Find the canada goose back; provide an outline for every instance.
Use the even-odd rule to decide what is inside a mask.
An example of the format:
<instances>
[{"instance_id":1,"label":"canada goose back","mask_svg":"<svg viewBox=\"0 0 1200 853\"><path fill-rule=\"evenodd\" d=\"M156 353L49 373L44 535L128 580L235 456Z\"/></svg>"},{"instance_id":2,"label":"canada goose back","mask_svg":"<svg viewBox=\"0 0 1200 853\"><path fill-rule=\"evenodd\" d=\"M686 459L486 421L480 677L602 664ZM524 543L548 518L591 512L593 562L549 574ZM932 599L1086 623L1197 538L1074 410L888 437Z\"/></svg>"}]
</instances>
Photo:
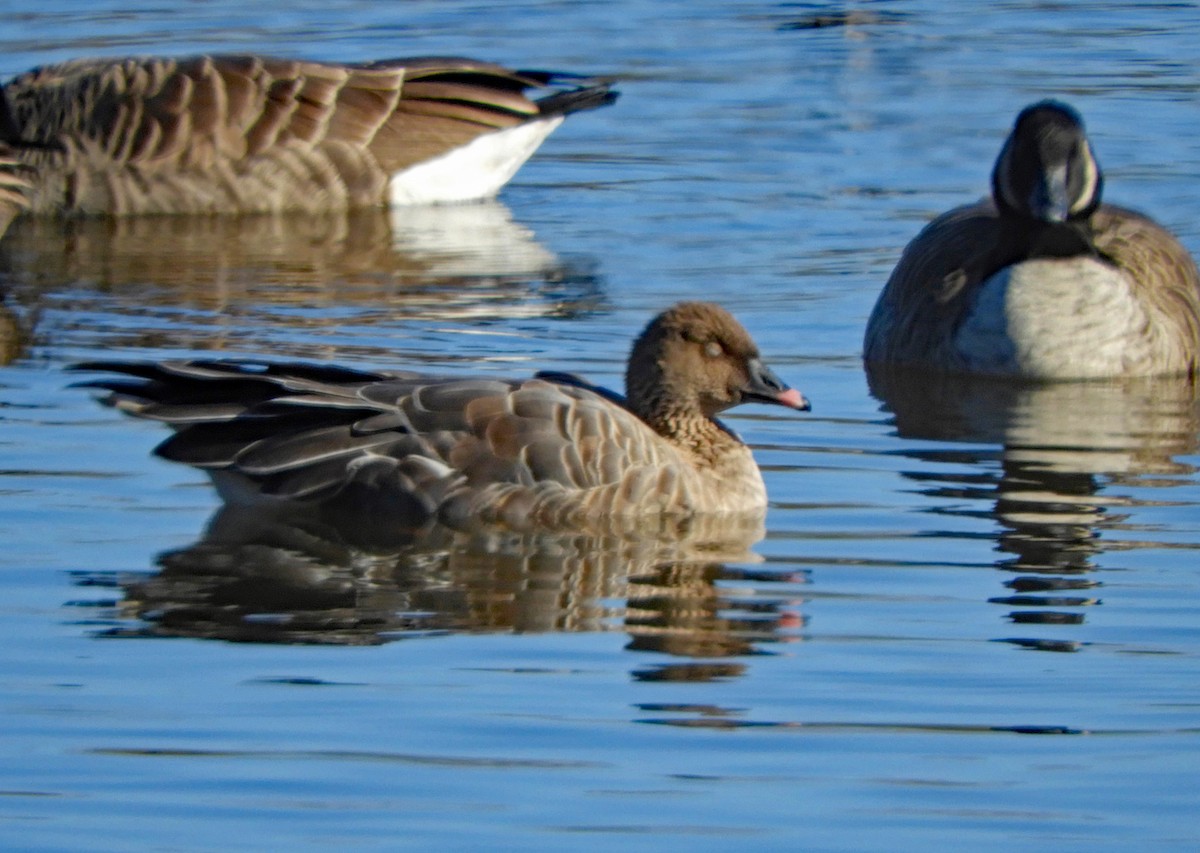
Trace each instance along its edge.
<instances>
[{"instance_id":1,"label":"canada goose back","mask_svg":"<svg viewBox=\"0 0 1200 853\"><path fill-rule=\"evenodd\" d=\"M917 366L944 371L1039 379L1079 379L1197 372L1200 361L1200 275L1190 254L1170 232L1139 212L1100 202L1104 180L1078 116L1068 106L1043 101L1023 111L996 161L992 199L954 209L931 221L906 248L873 309L865 334L864 355L867 362Z\"/></svg>"},{"instance_id":2,"label":"canada goose back","mask_svg":"<svg viewBox=\"0 0 1200 853\"><path fill-rule=\"evenodd\" d=\"M522 381L433 377L410 373L365 372L313 365L236 362L92 363L78 368L123 373L129 378L88 383L110 391L106 402L134 415L165 421L178 431L157 450L164 457L209 470L226 500L333 500L343 496L395 503L398 523L419 524L433 518L456 527L495 523L513 529L570 529L613 519L719 513L762 513L766 504L765 486L748 447L712 416L732 406L752 400L807 410L808 402L765 367L747 333L726 311L708 303L681 303L654 319L633 347L628 400L568 374L548 373Z\"/></svg>"},{"instance_id":3,"label":"canada goose back","mask_svg":"<svg viewBox=\"0 0 1200 853\"><path fill-rule=\"evenodd\" d=\"M555 73L518 71L470 59L433 57L341 64L247 56L77 60L28 72L5 84L0 112L0 135L35 172L31 206L36 214L252 213L294 210L320 211L392 204L451 202L492 197L568 113L609 104L617 97L608 83ZM539 101L526 96L527 91L541 92Z\"/></svg>"}]
</instances>

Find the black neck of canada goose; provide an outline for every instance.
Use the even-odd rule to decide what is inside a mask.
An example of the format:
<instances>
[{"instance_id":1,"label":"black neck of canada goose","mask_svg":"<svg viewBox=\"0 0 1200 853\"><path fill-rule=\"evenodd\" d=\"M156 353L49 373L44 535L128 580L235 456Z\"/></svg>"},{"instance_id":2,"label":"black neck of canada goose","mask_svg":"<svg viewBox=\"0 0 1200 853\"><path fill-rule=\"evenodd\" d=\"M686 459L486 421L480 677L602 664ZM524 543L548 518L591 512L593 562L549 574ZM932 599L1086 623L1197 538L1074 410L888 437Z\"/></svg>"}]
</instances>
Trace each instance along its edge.
<instances>
[{"instance_id":1,"label":"black neck of canada goose","mask_svg":"<svg viewBox=\"0 0 1200 853\"><path fill-rule=\"evenodd\" d=\"M1031 253L1044 256L1063 256L1095 252L1088 221L1101 205L1103 178L1080 117L1072 108L1062 103L1046 100L1029 106L1021 112L998 157L992 176L993 199L1002 218L1028 233Z\"/></svg>"},{"instance_id":2,"label":"black neck of canada goose","mask_svg":"<svg viewBox=\"0 0 1200 853\"><path fill-rule=\"evenodd\" d=\"M806 398L783 382L764 364L750 335L727 311L711 303L683 301L654 318L633 345L626 372L626 390L629 408L661 435L706 457L705 448L712 447L714 452L730 440L736 441L715 418L716 414L744 402L760 402L806 411L811 408Z\"/></svg>"}]
</instances>

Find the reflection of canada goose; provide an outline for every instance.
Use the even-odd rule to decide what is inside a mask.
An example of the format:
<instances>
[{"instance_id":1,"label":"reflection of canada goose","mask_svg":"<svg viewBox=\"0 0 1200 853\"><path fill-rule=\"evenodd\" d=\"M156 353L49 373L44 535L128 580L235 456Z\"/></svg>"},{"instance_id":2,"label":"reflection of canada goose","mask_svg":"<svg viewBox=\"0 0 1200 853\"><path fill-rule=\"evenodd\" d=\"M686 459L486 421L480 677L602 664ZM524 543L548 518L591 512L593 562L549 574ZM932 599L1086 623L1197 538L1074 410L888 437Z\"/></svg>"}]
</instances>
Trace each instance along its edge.
<instances>
[{"instance_id":1,"label":"reflection of canada goose","mask_svg":"<svg viewBox=\"0 0 1200 853\"><path fill-rule=\"evenodd\" d=\"M409 298L426 297L453 312L457 302L465 312L491 310L490 317L544 313L547 306L529 292L551 285L560 291L563 304L573 303L572 286L589 277L587 300L594 297L596 261L586 257L561 258L551 251L497 199L466 204L253 216L87 217L68 219L26 217L13 222L4 239L4 272L14 292L41 293L54 284L97 286L109 292L150 282L173 305L184 299L216 306L224 299L261 305L284 302L309 306L335 297L339 305L371 299L404 300L406 309L424 313L425 306L411 306ZM512 290L507 298L495 290Z\"/></svg>"},{"instance_id":2,"label":"reflection of canada goose","mask_svg":"<svg viewBox=\"0 0 1200 853\"><path fill-rule=\"evenodd\" d=\"M338 495L395 500L397 525L437 518L455 527L494 522L516 529L563 528L703 513L761 513L767 504L764 483L749 449L713 416L743 402L759 401L807 410L808 402L764 366L751 338L729 313L710 303L679 303L654 319L634 344L626 374L627 401L566 374L541 374L534 380L438 379L407 373L370 373L327 366L236 362L98 363L80 367L124 373L139 378L95 382L112 393L106 401L132 414L165 421L180 431L158 450L165 457L208 469L231 502L267 493L279 498L320 500Z\"/></svg>"},{"instance_id":3,"label":"reflection of canada goose","mask_svg":"<svg viewBox=\"0 0 1200 853\"><path fill-rule=\"evenodd\" d=\"M865 359L870 362L924 366L946 371L1050 379L1196 373L1200 354L1200 275L1189 253L1169 232L1143 215L1101 202L1102 177L1079 116L1067 106L1047 100L1024 109L1000 153L993 174L993 199L955 209L935 219L908 245L873 310L865 335Z\"/></svg>"},{"instance_id":4,"label":"reflection of canada goose","mask_svg":"<svg viewBox=\"0 0 1200 853\"><path fill-rule=\"evenodd\" d=\"M1001 445L1003 458L1031 467L1061 475L1100 475L1106 482L1131 477L1169 475L1165 483L1177 485L1176 477L1191 471L1186 461L1174 458L1195 453L1200 429L1200 388L1172 377L1148 377L1108 382L1050 383L1000 381L987 377L953 375L869 365L867 372L870 390L893 413L898 434L906 440L969 443L982 448L967 457L987 466L996 460L994 445Z\"/></svg>"},{"instance_id":5,"label":"reflection of canada goose","mask_svg":"<svg viewBox=\"0 0 1200 853\"><path fill-rule=\"evenodd\" d=\"M317 211L376 205L463 201L494 196L567 114L612 103L616 96L607 83L565 74L519 71L464 58L415 58L359 64L336 64L242 56L198 57L185 59L149 58L75 61L22 74L5 85L0 110L0 136L36 174L32 203L34 213L102 214ZM546 92L538 101L525 96L526 89Z\"/></svg>"},{"instance_id":6,"label":"reflection of canada goose","mask_svg":"<svg viewBox=\"0 0 1200 853\"><path fill-rule=\"evenodd\" d=\"M988 599L994 604L1019 608L1006 614L1016 624L1079 624L1100 600L1093 591L1105 582L1091 574L1106 567L1105 552L1163 547L1141 517L1147 507L1175 505L1169 491L1193 481L1200 420L1200 387L1172 376L1130 378L1118 381L1056 383L998 380L992 377L944 374L867 364L871 392L890 408L898 434L907 441L905 478L941 504L935 516L990 517L996 568L1010 576L1003 583L1011 591ZM1080 639L1025 635L1005 639L1023 647L1069 652L1079 648ZM941 527L933 536L957 536Z\"/></svg>"}]
</instances>

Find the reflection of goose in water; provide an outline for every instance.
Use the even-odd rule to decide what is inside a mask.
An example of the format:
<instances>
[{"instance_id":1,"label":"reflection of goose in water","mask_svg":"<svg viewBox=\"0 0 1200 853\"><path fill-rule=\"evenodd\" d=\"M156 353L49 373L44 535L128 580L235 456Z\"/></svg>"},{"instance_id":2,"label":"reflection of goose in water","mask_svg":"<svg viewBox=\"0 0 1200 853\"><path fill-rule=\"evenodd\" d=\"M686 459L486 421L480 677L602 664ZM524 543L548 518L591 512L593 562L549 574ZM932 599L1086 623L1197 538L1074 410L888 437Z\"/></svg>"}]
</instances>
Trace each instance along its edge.
<instances>
[{"instance_id":1,"label":"reflection of goose in water","mask_svg":"<svg viewBox=\"0 0 1200 853\"><path fill-rule=\"evenodd\" d=\"M28 345L33 329L36 324L32 317L16 313L0 301L0 366L7 365L22 355Z\"/></svg>"},{"instance_id":2,"label":"reflection of goose in water","mask_svg":"<svg viewBox=\"0 0 1200 853\"><path fill-rule=\"evenodd\" d=\"M455 315L457 301L469 312L487 304L503 317L506 303L516 312L536 310L520 306L534 291L558 288L568 298L574 288L581 303L597 301L594 279L576 263L563 262L539 243L530 229L514 221L508 207L495 202L327 214L229 217L142 217L126 219L22 220L14 223L3 246L6 270L16 291L33 293L38 288L116 290L154 286L159 292L151 298L163 303L186 302L213 309L254 301L272 305L307 305L316 302L358 303L413 298L438 314Z\"/></svg>"},{"instance_id":3,"label":"reflection of goose in water","mask_svg":"<svg viewBox=\"0 0 1200 853\"><path fill-rule=\"evenodd\" d=\"M763 646L796 639L796 632L805 625L805 617L795 609L800 602L789 589L807 583L807 576L696 558L690 561L658 562L632 574L628 584L625 627L631 638L629 649L656 652L696 660L676 661L638 671L640 679L664 681L698 681L741 674L745 666L729 659L763 652Z\"/></svg>"},{"instance_id":4,"label":"reflection of goose in water","mask_svg":"<svg viewBox=\"0 0 1200 853\"><path fill-rule=\"evenodd\" d=\"M436 279L521 278L544 278L552 276L558 262L554 255L537 243L532 230L513 221L511 213L502 203L492 201L466 205L392 209L389 213L393 250L411 258L424 276Z\"/></svg>"},{"instance_id":5,"label":"reflection of goose in water","mask_svg":"<svg viewBox=\"0 0 1200 853\"><path fill-rule=\"evenodd\" d=\"M700 678L735 674L742 667L728 658L755 653L760 644L779 641L796 622L787 579L756 569L749 549L763 534L761 519L692 519L662 528L657 536L636 539L574 534L469 533L438 527L407 537L378 517L347 525L315 508L269 513L228 504L217 513L198 543L159 556L157 573L116 576L83 573L76 580L86 586L120 588L122 596L107 636L188 637L271 643L372 644L445 632L560 632L626 630L633 649L694 659L651 667L640 676L659 679ZM718 587L716 581L738 581L734 588Z\"/></svg>"},{"instance_id":6,"label":"reflection of goose in water","mask_svg":"<svg viewBox=\"0 0 1200 853\"><path fill-rule=\"evenodd\" d=\"M386 324L410 316L427 320L545 316L568 317L603 309L606 301L595 258L558 258L500 202L335 213L221 217L170 216L79 220L18 219L0 243L0 265L8 285L8 300L17 317L46 316L41 326L87 336L90 317L107 346L155 346L165 320L173 325L172 345L219 350L242 326L257 328L260 346L266 331Z\"/></svg>"},{"instance_id":7,"label":"reflection of goose in water","mask_svg":"<svg viewBox=\"0 0 1200 853\"><path fill-rule=\"evenodd\" d=\"M874 369L868 371L872 391L893 413L901 438L996 445L1001 449L956 445L943 449L913 448L913 459L954 460L972 464L978 470L968 477L916 471L907 475L939 494L993 503L990 513L1000 526L996 547L1006 555L995 566L1008 574L1009 593L991 600L1016 609L1008 615L1017 624L1076 624L1084 621L1085 608L1098 603L1095 561L1102 552L1139 547L1139 543L1100 535L1124 525L1138 504L1130 495L1120 493L1119 485L1171 486L1171 476L1192 473L1192 468L1175 457L1196 451L1200 420L1197 390L1189 382L1166 379L1116 382L1029 384ZM1036 648L1074 649L1076 642L1019 637L1011 641Z\"/></svg>"}]
</instances>

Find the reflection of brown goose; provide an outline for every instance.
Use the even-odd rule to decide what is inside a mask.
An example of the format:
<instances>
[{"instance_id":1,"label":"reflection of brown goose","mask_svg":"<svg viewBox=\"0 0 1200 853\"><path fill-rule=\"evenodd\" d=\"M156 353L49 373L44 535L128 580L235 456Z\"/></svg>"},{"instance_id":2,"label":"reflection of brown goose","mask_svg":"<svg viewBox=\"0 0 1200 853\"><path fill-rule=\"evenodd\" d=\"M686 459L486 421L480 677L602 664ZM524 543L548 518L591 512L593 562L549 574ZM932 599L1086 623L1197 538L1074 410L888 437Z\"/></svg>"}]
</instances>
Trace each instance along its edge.
<instances>
[{"instance_id":1,"label":"reflection of brown goose","mask_svg":"<svg viewBox=\"0 0 1200 853\"><path fill-rule=\"evenodd\" d=\"M1140 213L1101 203L1102 177L1078 114L1065 105L1044 101L1022 111L996 162L991 200L957 208L935 219L909 244L876 303L866 330L864 349L868 363L922 366L944 371L1044 379L1061 379L1197 372L1200 361L1200 274L1188 252L1168 231Z\"/></svg>"},{"instance_id":2,"label":"reflection of brown goose","mask_svg":"<svg viewBox=\"0 0 1200 853\"><path fill-rule=\"evenodd\" d=\"M161 555L157 574L124 578L122 612L144 620L137 628L117 627L115 634L205 637L260 642L347 644L375 644L400 637L447 631L524 632L604 630L609 614L605 603L622 596L625 570L638 559L637 549L590 537L472 537L438 528L392 551L363 551L339 535L343 530L287 517L270 524L253 518L253 536L231 536L219 529L228 515L262 515L250 507L225 507L207 536L196 544Z\"/></svg>"},{"instance_id":3,"label":"reflection of brown goose","mask_svg":"<svg viewBox=\"0 0 1200 853\"><path fill-rule=\"evenodd\" d=\"M630 539L569 533L459 532L435 525L414 535L394 529L384 507L368 507L342 525L317 506L289 506L273 513L258 506L224 505L195 544L159 555L157 572L114 577L102 573L80 577L87 586L120 586L123 596L111 635L182 636L256 642L370 644L436 632L567 632L621 629L621 600L629 590L629 575L688 573L681 567L695 560L708 567L715 560L749 560L748 548L764 534L759 519L698 517L658 536ZM703 632L697 648L709 648L719 630L743 630L736 645L749 654L749 639L772 641L771 626L758 619L750 630L726 619L694 626L685 616L676 624L666 612L654 629L682 646L688 632ZM736 598L721 605L723 612L740 609ZM736 570L724 570L720 577L739 576ZM633 625L635 639L644 632Z\"/></svg>"},{"instance_id":4,"label":"reflection of brown goose","mask_svg":"<svg viewBox=\"0 0 1200 853\"><path fill-rule=\"evenodd\" d=\"M760 644L784 640L783 628L793 631L803 625L803 618L787 608L793 602L777 594L739 602L735 588L717 581L761 584L768 589L797 579L770 571L759 572L696 559L689 562L665 562L639 569L629 582L625 627L631 636L630 648L697 658L721 658L755 653ZM720 664L674 664L646 676L660 680L703 680L728 674Z\"/></svg>"},{"instance_id":5,"label":"reflection of brown goose","mask_svg":"<svg viewBox=\"0 0 1200 853\"><path fill-rule=\"evenodd\" d=\"M235 362L97 363L80 367L124 373L138 379L98 381L93 385L112 391L107 402L135 415L166 421L179 431L158 449L162 456L207 469L229 501L271 496L277 500L373 499L394 501L397 523L423 523L432 516L459 528L494 522L514 529L573 528L587 524L642 524L699 513L759 514L766 509L766 488L748 447L713 417L742 402L758 401L807 410L808 402L765 367L749 334L726 311L710 303L680 303L656 317L634 343L626 374L627 401L569 375L544 373L531 380L438 379L407 373L369 373L324 366Z\"/></svg>"},{"instance_id":6,"label":"reflection of brown goose","mask_svg":"<svg viewBox=\"0 0 1200 853\"><path fill-rule=\"evenodd\" d=\"M391 204L453 202L494 196L567 114L611 103L616 98L608 84L564 74L519 71L464 58L413 58L358 64L337 64L243 56L205 56L183 59L151 58L82 60L38 69L9 81L0 104L0 136L36 174L32 208L38 214L110 214L319 211ZM538 101L527 98L527 89L546 93Z\"/></svg>"}]
</instances>

